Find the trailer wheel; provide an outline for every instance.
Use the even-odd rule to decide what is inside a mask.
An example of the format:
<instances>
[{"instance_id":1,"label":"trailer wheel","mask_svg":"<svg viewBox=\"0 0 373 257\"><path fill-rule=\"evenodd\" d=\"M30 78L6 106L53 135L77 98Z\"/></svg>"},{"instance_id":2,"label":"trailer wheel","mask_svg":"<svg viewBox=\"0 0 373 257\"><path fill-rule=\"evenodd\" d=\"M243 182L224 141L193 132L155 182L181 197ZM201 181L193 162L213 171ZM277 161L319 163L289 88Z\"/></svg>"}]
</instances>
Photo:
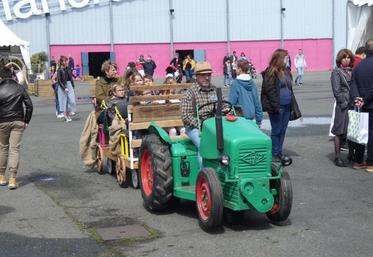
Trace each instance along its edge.
<instances>
[{"instance_id":1,"label":"trailer wheel","mask_svg":"<svg viewBox=\"0 0 373 257\"><path fill-rule=\"evenodd\" d=\"M109 171L112 176L116 176L116 161L109 159L109 160L111 164L111 169L110 167Z\"/></svg>"},{"instance_id":2,"label":"trailer wheel","mask_svg":"<svg viewBox=\"0 0 373 257\"><path fill-rule=\"evenodd\" d=\"M220 183L214 170L210 168L203 168L198 175L196 189L196 203L198 214L199 219L199 223L202 229L207 230L211 230L221 226L223 215L223 195Z\"/></svg>"},{"instance_id":3,"label":"trailer wheel","mask_svg":"<svg viewBox=\"0 0 373 257\"><path fill-rule=\"evenodd\" d=\"M132 186L134 189L138 189L139 187L139 181L138 174L137 170L132 170L130 171L131 175L131 178Z\"/></svg>"},{"instance_id":4,"label":"trailer wheel","mask_svg":"<svg viewBox=\"0 0 373 257\"><path fill-rule=\"evenodd\" d=\"M96 159L96 167L97 171L99 174L103 174L104 170L104 166L103 159L104 156L102 147L99 145L97 146Z\"/></svg>"},{"instance_id":5,"label":"trailer wheel","mask_svg":"<svg viewBox=\"0 0 373 257\"><path fill-rule=\"evenodd\" d=\"M266 214L269 219L274 222L282 222L286 220L290 214L292 206L292 200L293 196L292 191L292 187L289 174L284 170L282 176L280 180L273 180L269 183L271 183L271 188L275 188L278 189L278 194L274 198L274 205L272 209L268 212Z\"/></svg>"},{"instance_id":6,"label":"trailer wheel","mask_svg":"<svg viewBox=\"0 0 373 257\"><path fill-rule=\"evenodd\" d=\"M173 180L171 162L171 156L169 146L165 143L155 134L151 134L144 137L142 142L140 154L139 170L141 191L144 202L144 206L149 210L161 210L167 207L172 198L173 188Z\"/></svg>"},{"instance_id":7,"label":"trailer wheel","mask_svg":"<svg viewBox=\"0 0 373 257\"><path fill-rule=\"evenodd\" d=\"M125 187L127 183L126 182L127 175L126 170L125 161L123 156L118 156L116 164L116 178L117 182L120 187Z\"/></svg>"},{"instance_id":8,"label":"trailer wheel","mask_svg":"<svg viewBox=\"0 0 373 257\"><path fill-rule=\"evenodd\" d=\"M103 165L103 169L102 174L111 174L112 168L112 163L111 161L107 156L103 155L102 159Z\"/></svg>"}]
</instances>

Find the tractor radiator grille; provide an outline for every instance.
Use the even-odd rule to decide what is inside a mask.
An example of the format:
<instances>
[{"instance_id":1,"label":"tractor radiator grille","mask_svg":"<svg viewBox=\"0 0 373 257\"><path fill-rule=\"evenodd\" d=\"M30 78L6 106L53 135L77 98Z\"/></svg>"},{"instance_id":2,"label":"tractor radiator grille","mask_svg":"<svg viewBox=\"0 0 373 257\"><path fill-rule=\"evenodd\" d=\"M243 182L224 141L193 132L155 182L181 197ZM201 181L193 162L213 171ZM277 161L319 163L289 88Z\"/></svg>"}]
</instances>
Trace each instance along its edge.
<instances>
[{"instance_id":1,"label":"tractor radiator grille","mask_svg":"<svg viewBox=\"0 0 373 257\"><path fill-rule=\"evenodd\" d=\"M238 168L237 170L238 174L249 173L264 172L266 171L267 155L267 150L264 148L257 147L259 148L241 149L240 148L238 163Z\"/></svg>"}]
</instances>

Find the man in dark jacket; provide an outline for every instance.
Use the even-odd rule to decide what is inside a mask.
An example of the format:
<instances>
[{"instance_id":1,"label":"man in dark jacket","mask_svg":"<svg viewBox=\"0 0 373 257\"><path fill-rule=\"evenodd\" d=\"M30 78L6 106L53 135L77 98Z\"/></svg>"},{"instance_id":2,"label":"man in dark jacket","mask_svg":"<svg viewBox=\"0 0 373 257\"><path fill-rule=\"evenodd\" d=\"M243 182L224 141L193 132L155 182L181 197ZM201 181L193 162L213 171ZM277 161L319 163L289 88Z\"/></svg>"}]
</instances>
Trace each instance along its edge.
<instances>
[{"instance_id":1,"label":"man in dark jacket","mask_svg":"<svg viewBox=\"0 0 373 257\"><path fill-rule=\"evenodd\" d=\"M363 108L363 111L369 112L369 129L368 133L367 156L367 167L366 171L373 173L373 71L373 39L369 39L366 44L366 53L367 57L363 60L360 63L353 71L352 76L351 91L350 95L356 106Z\"/></svg>"},{"instance_id":2,"label":"man in dark jacket","mask_svg":"<svg viewBox=\"0 0 373 257\"><path fill-rule=\"evenodd\" d=\"M156 68L157 67L154 61L150 55L148 55L148 56L144 63L143 64L144 71L145 75L149 75L153 77L154 71Z\"/></svg>"},{"instance_id":3,"label":"man in dark jacket","mask_svg":"<svg viewBox=\"0 0 373 257\"><path fill-rule=\"evenodd\" d=\"M11 69L5 66L0 71L0 186L3 186L7 184L9 189L16 189L18 186L16 182L16 177L19 161L19 155L22 137L24 129L26 128L31 119L33 108L31 100L25 88L12 79ZM6 181L5 173L7 167L10 174L9 184L7 180Z\"/></svg>"}]
</instances>

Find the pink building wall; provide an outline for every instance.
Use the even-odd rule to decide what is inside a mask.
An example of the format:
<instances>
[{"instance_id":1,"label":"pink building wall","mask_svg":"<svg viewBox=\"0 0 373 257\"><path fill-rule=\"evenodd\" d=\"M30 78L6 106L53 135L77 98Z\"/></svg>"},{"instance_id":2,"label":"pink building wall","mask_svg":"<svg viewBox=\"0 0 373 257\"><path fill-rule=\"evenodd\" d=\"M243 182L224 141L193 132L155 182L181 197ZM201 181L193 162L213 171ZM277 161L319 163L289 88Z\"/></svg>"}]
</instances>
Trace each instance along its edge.
<instances>
[{"instance_id":1,"label":"pink building wall","mask_svg":"<svg viewBox=\"0 0 373 257\"><path fill-rule=\"evenodd\" d=\"M170 52L170 47L168 43L158 43L156 44L119 44L114 46L114 50L116 54L116 62L119 68L119 73L123 74L125 68L128 62L138 59L140 54L151 55L157 64L157 68L155 72L155 77L165 77L165 69L168 65L171 59ZM312 71L320 71L332 69L332 39L306 39L304 40L286 40L284 44L290 55L293 63L294 57L297 53L298 49L302 48L306 58L307 66L307 70ZM275 49L279 48L280 44L278 40L270 40L266 41L249 41L231 42L231 51L236 50L238 57L242 51L252 60L258 72L262 71L267 65L271 55ZM174 43L175 50L201 49L205 49L206 59L212 66L215 75L222 75L223 67L223 58L226 54L226 42L207 42L203 43ZM81 52L110 52L110 45L52 45L50 49L51 56L57 57L61 55L72 56L77 64L81 65Z\"/></svg>"}]
</instances>

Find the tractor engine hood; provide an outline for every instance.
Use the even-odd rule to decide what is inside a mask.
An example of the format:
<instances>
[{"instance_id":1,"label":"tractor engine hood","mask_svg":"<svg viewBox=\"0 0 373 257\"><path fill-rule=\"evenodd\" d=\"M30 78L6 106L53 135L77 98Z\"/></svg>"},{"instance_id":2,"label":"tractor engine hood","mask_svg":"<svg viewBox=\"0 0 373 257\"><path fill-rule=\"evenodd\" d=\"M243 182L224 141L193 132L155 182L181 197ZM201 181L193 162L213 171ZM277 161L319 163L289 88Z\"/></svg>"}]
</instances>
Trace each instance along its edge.
<instances>
[{"instance_id":1,"label":"tractor engine hood","mask_svg":"<svg viewBox=\"0 0 373 257\"><path fill-rule=\"evenodd\" d=\"M224 116L222 120L223 124L223 128L224 154L234 158L237 153L239 146L245 145L246 147L251 146L255 147L258 146L262 147L271 151L272 144L269 136L262 132L254 122L238 116L236 121L228 121ZM201 136L200 153L203 158L208 159L219 159L219 152L217 148L216 129L215 118L210 118L204 121Z\"/></svg>"}]
</instances>

